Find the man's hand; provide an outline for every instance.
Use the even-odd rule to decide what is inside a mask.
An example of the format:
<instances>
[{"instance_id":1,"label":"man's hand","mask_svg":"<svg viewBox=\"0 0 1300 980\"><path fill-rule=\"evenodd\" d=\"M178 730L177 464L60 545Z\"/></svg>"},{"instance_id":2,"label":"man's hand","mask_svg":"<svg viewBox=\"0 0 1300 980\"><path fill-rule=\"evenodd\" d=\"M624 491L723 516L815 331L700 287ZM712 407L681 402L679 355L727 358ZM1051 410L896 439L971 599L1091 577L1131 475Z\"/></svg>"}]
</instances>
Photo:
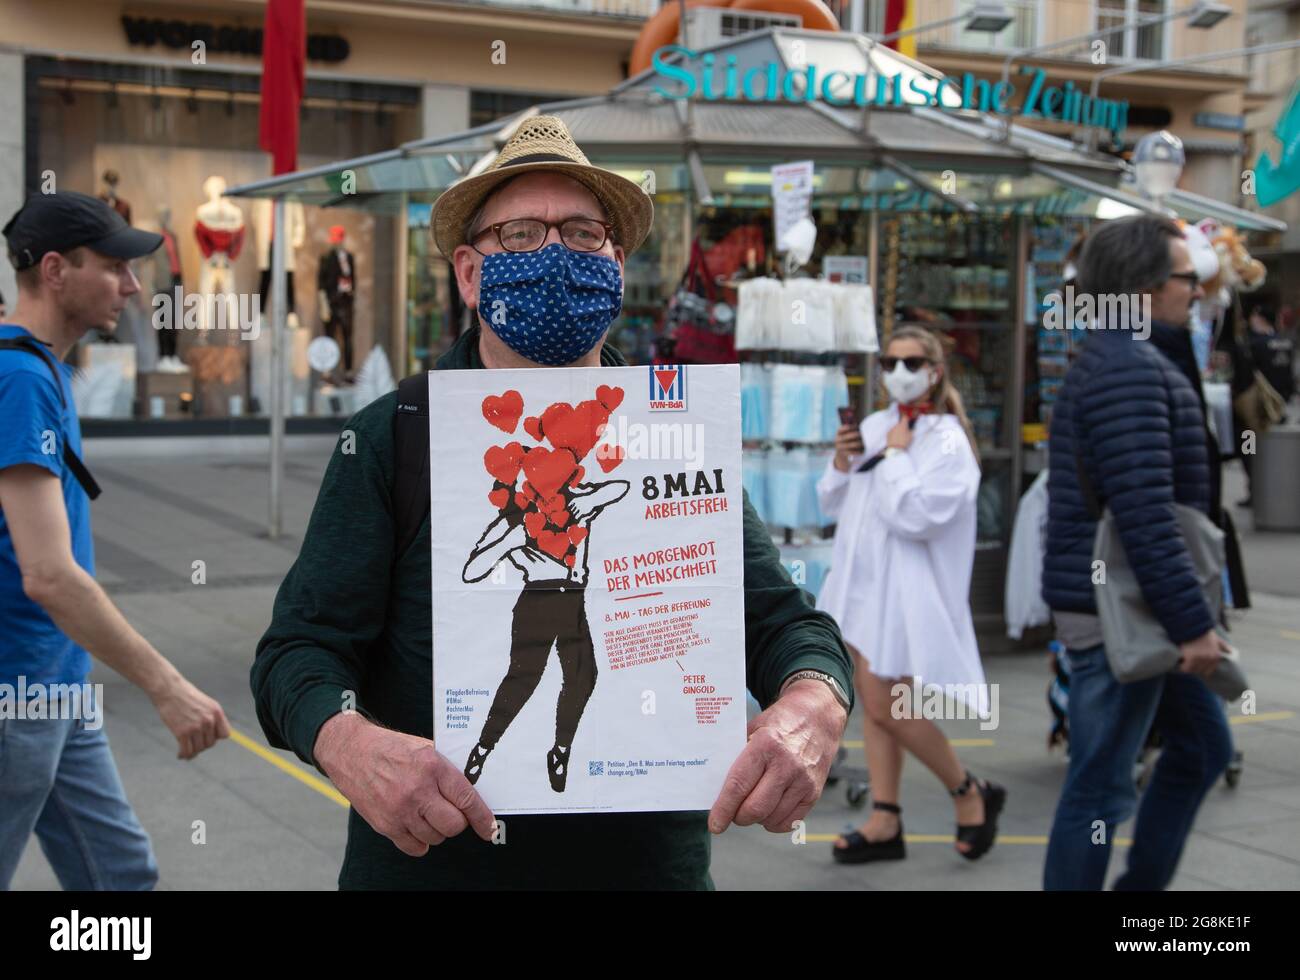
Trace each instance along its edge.
<instances>
[{"instance_id":1,"label":"man's hand","mask_svg":"<svg viewBox=\"0 0 1300 980\"><path fill-rule=\"evenodd\" d=\"M827 685L816 679L794 681L774 704L749 722L747 745L729 771L722 790L709 815L709 830L715 834L723 832L731 822L744 827L758 822L771 833L789 833L794 822L803 818L819 798L847 720L846 712Z\"/></svg>"},{"instance_id":2,"label":"man's hand","mask_svg":"<svg viewBox=\"0 0 1300 980\"><path fill-rule=\"evenodd\" d=\"M1182 655L1179 668L1181 672L1193 673L1203 677L1209 677L1214 673L1223 655L1231 649L1229 645L1215 630L1212 629L1199 638L1179 645L1179 649Z\"/></svg>"},{"instance_id":3,"label":"man's hand","mask_svg":"<svg viewBox=\"0 0 1300 980\"><path fill-rule=\"evenodd\" d=\"M177 674L171 684L160 693L151 697L162 721L178 741L178 758L188 760L214 745L218 739L229 737L230 732L225 715L218 702L206 695L181 675Z\"/></svg>"},{"instance_id":4,"label":"man's hand","mask_svg":"<svg viewBox=\"0 0 1300 980\"><path fill-rule=\"evenodd\" d=\"M889 430L886 440L886 446L906 450L912 441L913 431L907 419L902 418Z\"/></svg>"},{"instance_id":5,"label":"man's hand","mask_svg":"<svg viewBox=\"0 0 1300 980\"><path fill-rule=\"evenodd\" d=\"M471 827L484 841L491 841L495 826L494 816L462 772L434 748L432 741L379 727L357 714L345 712L332 717L320 730L314 750L316 761L366 822L379 833L391 840L402 852L415 858L425 855L429 849Z\"/></svg>"},{"instance_id":6,"label":"man's hand","mask_svg":"<svg viewBox=\"0 0 1300 980\"><path fill-rule=\"evenodd\" d=\"M838 429L835 440L835 449L834 464L835 468L842 472L848 472L853 457L864 453L864 449L859 430L857 426L844 425Z\"/></svg>"}]
</instances>

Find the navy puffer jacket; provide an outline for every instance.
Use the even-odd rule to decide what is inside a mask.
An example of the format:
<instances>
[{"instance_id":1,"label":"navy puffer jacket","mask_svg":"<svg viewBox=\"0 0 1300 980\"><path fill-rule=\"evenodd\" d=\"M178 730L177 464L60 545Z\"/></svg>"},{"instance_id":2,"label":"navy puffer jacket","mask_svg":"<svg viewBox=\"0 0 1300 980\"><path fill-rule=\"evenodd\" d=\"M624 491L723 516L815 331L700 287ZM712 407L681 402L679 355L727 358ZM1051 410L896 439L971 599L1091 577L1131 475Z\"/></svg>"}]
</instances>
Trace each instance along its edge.
<instances>
[{"instance_id":1,"label":"navy puffer jacket","mask_svg":"<svg viewBox=\"0 0 1300 980\"><path fill-rule=\"evenodd\" d=\"M1127 329L1095 330L1068 373L1051 418L1048 528L1042 595L1052 609L1095 614L1091 561L1096 525L1085 503L1075 463L1076 446L1081 452L1083 465L1100 503L1114 512L1125 552L1151 609L1175 644L1196 639L1215 625L1178 528L1174 503L1185 504L1209 513L1211 492L1204 417L1195 391L1178 367L1148 340L1139 340ZM1152 333L1180 328L1153 321Z\"/></svg>"}]
</instances>

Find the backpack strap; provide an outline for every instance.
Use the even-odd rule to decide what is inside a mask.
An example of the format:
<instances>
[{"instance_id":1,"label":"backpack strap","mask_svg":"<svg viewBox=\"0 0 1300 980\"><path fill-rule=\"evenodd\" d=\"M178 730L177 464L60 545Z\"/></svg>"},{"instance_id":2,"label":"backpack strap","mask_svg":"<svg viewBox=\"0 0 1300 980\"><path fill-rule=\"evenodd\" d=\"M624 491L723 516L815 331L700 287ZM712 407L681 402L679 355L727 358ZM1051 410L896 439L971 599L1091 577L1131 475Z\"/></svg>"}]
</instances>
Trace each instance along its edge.
<instances>
[{"instance_id":1,"label":"backpack strap","mask_svg":"<svg viewBox=\"0 0 1300 980\"><path fill-rule=\"evenodd\" d=\"M399 383L394 422L395 468L392 498L395 537L394 561L399 560L416 540L424 519L430 509L428 371L404 379Z\"/></svg>"},{"instance_id":2,"label":"backpack strap","mask_svg":"<svg viewBox=\"0 0 1300 980\"><path fill-rule=\"evenodd\" d=\"M63 387L61 374L53 357L37 342L25 337L17 338L0 338L0 349L25 351L41 358L51 371L59 395L61 411L68 407ZM76 454L66 440L63 440L62 459L69 470L91 500L95 500L103 491L81 459Z\"/></svg>"}]
</instances>

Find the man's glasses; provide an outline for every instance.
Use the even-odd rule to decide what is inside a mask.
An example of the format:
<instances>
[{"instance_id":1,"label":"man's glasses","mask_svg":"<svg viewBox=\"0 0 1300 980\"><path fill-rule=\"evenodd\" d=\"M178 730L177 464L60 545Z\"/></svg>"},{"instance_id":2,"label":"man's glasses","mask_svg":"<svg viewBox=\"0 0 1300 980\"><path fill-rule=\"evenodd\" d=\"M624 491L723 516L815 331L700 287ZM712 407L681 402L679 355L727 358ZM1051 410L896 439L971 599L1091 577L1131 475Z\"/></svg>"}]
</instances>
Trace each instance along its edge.
<instances>
[{"instance_id":1,"label":"man's glasses","mask_svg":"<svg viewBox=\"0 0 1300 980\"><path fill-rule=\"evenodd\" d=\"M921 356L912 356L900 358L895 356L884 355L879 360L881 366L887 374L892 372L897 364L902 361L908 371L913 372L919 371L923 367L932 363L931 359Z\"/></svg>"},{"instance_id":2,"label":"man's glasses","mask_svg":"<svg viewBox=\"0 0 1300 980\"><path fill-rule=\"evenodd\" d=\"M563 244L574 251L591 252L601 249L609 237L612 226L594 219L580 218L571 218L557 224L545 222L539 219L523 218L490 225L473 236L473 242L481 241L489 232L495 235L502 249L511 252L530 252L539 250L543 245L552 227L558 227Z\"/></svg>"},{"instance_id":3,"label":"man's glasses","mask_svg":"<svg viewBox=\"0 0 1300 980\"><path fill-rule=\"evenodd\" d=\"M1194 288L1199 285L1200 279L1196 272L1186 272L1170 273L1169 279L1182 279L1186 281L1190 287Z\"/></svg>"}]
</instances>

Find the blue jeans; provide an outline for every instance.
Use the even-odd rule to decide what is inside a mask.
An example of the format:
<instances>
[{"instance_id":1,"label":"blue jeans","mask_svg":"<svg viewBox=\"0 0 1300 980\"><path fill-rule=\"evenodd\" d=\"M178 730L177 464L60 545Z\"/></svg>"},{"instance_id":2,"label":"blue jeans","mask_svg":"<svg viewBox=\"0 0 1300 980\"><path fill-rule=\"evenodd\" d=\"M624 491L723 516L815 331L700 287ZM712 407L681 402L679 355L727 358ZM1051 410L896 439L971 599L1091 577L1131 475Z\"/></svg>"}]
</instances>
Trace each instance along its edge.
<instances>
[{"instance_id":1,"label":"blue jeans","mask_svg":"<svg viewBox=\"0 0 1300 980\"><path fill-rule=\"evenodd\" d=\"M81 719L44 720L0 718L0 890L7 890L25 847L33 831L64 890L151 890L159 877L150 841L127 801L103 729L88 730Z\"/></svg>"},{"instance_id":2,"label":"blue jeans","mask_svg":"<svg viewBox=\"0 0 1300 980\"><path fill-rule=\"evenodd\" d=\"M1101 645L1087 649L1067 651L1071 670L1068 707L1070 764L1049 840L1044 873L1044 887L1049 890L1100 890L1104 885L1113 836L1119 824L1138 813L1127 871L1114 883L1117 890L1161 890L1170 883L1199 806L1230 760L1232 745L1223 703L1198 676L1176 672L1144 681L1122 684L1113 677ZM1132 769L1139 752L1152 726L1163 736L1163 748L1139 807Z\"/></svg>"}]
</instances>

